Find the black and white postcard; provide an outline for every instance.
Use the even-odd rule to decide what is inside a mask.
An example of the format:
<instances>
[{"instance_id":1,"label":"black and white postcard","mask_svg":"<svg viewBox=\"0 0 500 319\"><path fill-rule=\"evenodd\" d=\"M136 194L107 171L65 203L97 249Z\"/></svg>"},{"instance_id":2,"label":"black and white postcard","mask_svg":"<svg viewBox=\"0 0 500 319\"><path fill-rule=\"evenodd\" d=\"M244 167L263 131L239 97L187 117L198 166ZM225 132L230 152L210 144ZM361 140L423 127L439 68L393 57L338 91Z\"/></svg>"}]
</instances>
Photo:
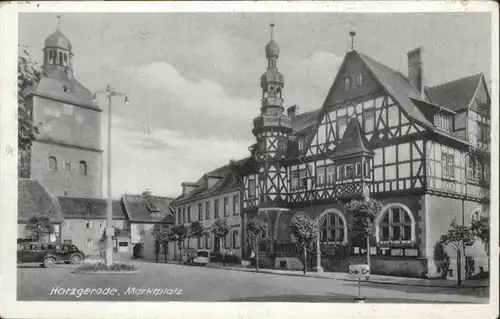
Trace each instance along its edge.
<instances>
[{"instance_id":1,"label":"black and white postcard","mask_svg":"<svg viewBox=\"0 0 500 319\"><path fill-rule=\"evenodd\" d=\"M1 300L0 316L7 318L407 318L491 318L498 317L498 100L498 3L470 1L392 2L339 2L36 2L4 4L1 10Z\"/></svg>"}]
</instances>

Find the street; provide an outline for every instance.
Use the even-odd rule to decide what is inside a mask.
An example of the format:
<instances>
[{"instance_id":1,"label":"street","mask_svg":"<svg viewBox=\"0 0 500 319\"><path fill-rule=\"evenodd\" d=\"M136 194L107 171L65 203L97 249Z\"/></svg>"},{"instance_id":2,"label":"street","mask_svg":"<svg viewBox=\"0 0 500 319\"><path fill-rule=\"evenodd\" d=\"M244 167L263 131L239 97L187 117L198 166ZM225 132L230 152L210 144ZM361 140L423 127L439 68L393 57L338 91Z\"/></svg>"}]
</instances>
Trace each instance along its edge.
<instances>
[{"instance_id":1,"label":"street","mask_svg":"<svg viewBox=\"0 0 500 319\"><path fill-rule=\"evenodd\" d=\"M358 293L358 285L354 282L313 278L305 278L279 275L256 273L172 264L158 264L150 262L134 262L141 272L133 274L72 274L73 265L59 265L51 269L40 268L36 265L21 265L17 271L17 296L20 301L178 301L220 301L249 302L253 301L284 302L351 302ZM467 289L420 287L366 283L361 283L361 295L366 298L366 303L488 303L488 292L483 289ZM96 288L104 289L108 288L115 289L113 294L97 294ZM88 288L94 289L92 294L83 295L82 291Z\"/></svg>"}]
</instances>

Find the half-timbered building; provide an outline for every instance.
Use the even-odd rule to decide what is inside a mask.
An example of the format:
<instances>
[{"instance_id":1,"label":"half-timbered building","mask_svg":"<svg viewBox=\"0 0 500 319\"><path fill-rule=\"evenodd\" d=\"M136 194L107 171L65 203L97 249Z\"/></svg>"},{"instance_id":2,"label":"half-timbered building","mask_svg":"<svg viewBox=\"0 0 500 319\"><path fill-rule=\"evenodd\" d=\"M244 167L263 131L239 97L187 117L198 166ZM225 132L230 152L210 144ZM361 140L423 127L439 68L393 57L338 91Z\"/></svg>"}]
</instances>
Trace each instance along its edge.
<instances>
[{"instance_id":1,"label":"half-timbered building","mask_svg":"<svg viewBox=\"0 0 500 319\"><path fill-rule=\"evenodd\" d=\"M369 252L373 273L413 276L438 276L442 273L447 254L451 261L451 271L445 272L448 277L456 276L453 252L439 246L439 239L448 229L452 220L466 224L488 209L485 182L489 179L488 154L490 97L485 79L482 73L432 87L426 87L423 74L422 50L418 48L408 53L408 72L406 76L353 49L346 54L324 102L318 110L306 113L307 120L295 120L301 117L292 106L286 113L283 107L284 77L278 70L279 47L272 37L265 50L269 68L261 77L262 99L261 114L253 121L256 143L250 147L251 157L245 164L243 200L243 225L251 218L260 218L268 222L268 232L263 240L261 258L278 267L295 268L304 264L321 269L346 271L350 263L358 262ZM376 231L371 241L371 249L367 253L365 241L350 233L348 229L352 216L347 215L343 207L347 201L369 195L385 204L376 221ZM297 249L290 231L290 222L299 213L318 220L320 230L319 243L312 248L311 260L304 261ZM467 269L469 274L487 269L487 258L480 244L467 257L475 259L475 270ZM314 256L319 247L321 252L318 258Z\"/></svg>"}]
</instances>

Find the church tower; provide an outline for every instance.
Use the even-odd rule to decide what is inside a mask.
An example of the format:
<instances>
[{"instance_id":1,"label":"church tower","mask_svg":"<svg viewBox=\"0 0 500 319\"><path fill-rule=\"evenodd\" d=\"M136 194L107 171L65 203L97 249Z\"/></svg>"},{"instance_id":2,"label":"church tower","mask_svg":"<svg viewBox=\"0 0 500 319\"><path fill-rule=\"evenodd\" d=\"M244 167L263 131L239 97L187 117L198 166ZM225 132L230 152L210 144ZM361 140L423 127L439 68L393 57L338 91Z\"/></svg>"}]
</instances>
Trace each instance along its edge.
<instances>
[{"instance_id":1,"label":"church tower","mask_svg":"<svg viewBox=\"0 0 500 319\"><path fill-rule=\"evenodd\" d=\"M257 146L255 150L255 158L258 166L259 196L259 207L263 208L268 207L283 207L286 202L287 190L287 176L285 167L279 162L286 157L289 141L289 137L292 133L291 120L284 112L283 103L283 97L284 79L282 74L278 71L277 64L277 60L279 57L279 47L274 40L273 34L274 24L271 24L271 39L265 48L265 52L268 63L267 70L261 77L261 87L262 91L261 108L261 113L253 122L253 133L257 141Z\"/></svg>"},{"instance_id":2,"label":"church tower","mask_svg":"<svg viewBox=\"0 0 500 319\"><path fill-rule=\"evenodd\" d=\"M24 155L24 167L28 168L20 172L20 178L28 178L37 180L49 190L54 196L63 196L93 198L102 198L102 160L101 137L101 117L102 111L94 101L92 93L76 80L73 70L73 54L71 42L61 31L58 23L57 30L46 38L43 53L43 74L39 83L26 92L28 108L32 114L33 122L38 128L38 133L29 152Z\"/></svg>"}]
</instances>

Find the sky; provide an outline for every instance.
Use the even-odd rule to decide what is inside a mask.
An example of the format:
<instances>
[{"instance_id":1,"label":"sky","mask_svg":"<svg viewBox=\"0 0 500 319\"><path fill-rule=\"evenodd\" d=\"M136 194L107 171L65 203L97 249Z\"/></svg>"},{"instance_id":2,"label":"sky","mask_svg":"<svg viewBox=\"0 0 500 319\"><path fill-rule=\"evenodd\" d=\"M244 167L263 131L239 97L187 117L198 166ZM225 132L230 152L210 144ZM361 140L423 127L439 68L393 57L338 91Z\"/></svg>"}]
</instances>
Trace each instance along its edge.
<instances>
[{"instance_id":1,"label":"sky","mask_svg":"<svg viewBox=\"0 0 500 319\"><path fill-rule=\"evenodd\" d=\"M274 37L281 49L277 65L285 80L283 94L285 107L297 104L301 113L320 108L333 81L340 65L351 44L349 30L355 30L355 49L392 68L407 74L406 52L422 46L425 83L430 86L481 72L490 80L491 72L490 17L488 13L385 13L381 14L337 13L19 13L19 44L27 47L34 60L41 60L44 39L57 29L57 15L61 16L60 29L70 39L73 48L75 77L91 91L103 90L108 84L129 95L132 104L126 105L116 98L113 105L112 158L112 186L113 198L126 193L137 194L147 189L158 196L179 196L182 182L195 182L206 172L229 163L229 159L240 159L249 155L248 147L256 141L251 133L253 120L260 112L260 75L265 72L267 65L264 48L270 38L269 23L275 23ZM100 99L99 104L103 110L102 147L106 149L107 111L105 99Z\"/></svg>"}]
</instances>

